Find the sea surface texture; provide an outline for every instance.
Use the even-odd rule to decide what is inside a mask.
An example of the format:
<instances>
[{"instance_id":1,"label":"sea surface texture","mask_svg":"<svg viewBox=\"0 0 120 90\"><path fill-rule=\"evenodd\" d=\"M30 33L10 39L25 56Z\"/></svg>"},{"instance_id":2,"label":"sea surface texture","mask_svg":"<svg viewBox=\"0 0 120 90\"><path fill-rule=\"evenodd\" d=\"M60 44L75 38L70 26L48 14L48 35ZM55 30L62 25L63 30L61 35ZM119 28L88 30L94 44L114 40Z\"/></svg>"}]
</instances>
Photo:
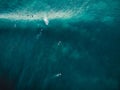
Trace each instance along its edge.
<instances>
[{"instance_id":1,"label":"sea surface texture","mask_svg":"<svg viewBox=\"0 0 120 90\"><path fill-rule=\"evenodd\" d=\"M120 0L0 0L0 90L120 90Z\"/></svg>"}]
</instances>

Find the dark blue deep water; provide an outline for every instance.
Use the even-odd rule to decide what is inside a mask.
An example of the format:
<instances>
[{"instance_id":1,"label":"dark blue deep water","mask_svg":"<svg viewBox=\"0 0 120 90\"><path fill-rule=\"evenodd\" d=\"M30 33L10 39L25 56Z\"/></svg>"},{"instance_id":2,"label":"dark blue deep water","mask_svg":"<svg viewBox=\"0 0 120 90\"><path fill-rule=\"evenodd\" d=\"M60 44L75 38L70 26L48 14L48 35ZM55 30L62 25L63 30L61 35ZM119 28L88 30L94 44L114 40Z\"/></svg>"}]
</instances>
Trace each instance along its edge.
<instances>
[{"instance_id":1,"label":"dark blue deep water","mask_svg":"<svg viewBox=\"0 0 120 90\"><path fill-rule=\"evenodd\" d=\"M0 0L0 90L120 90L120 0Z\"/></svg>"}]
</instances>

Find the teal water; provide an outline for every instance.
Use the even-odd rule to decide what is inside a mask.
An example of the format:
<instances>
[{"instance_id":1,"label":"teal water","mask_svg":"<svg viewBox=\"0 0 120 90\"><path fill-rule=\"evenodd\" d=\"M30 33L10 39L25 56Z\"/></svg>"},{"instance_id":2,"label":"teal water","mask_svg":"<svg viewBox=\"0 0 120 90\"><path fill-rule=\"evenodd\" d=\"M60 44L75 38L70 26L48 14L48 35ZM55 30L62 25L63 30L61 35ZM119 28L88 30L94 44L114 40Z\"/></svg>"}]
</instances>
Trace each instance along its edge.
<instances>
[{"instance_id":1,"label":"teal water","mask_svg":"<svg viewBox=\"0 0 120 90\"><path fill-rule=\"evenodd\" d=\"M120 0L61 0L60 1L56 0L0 0L0 90L120 90Z\"/></svg>"}]
</instances>

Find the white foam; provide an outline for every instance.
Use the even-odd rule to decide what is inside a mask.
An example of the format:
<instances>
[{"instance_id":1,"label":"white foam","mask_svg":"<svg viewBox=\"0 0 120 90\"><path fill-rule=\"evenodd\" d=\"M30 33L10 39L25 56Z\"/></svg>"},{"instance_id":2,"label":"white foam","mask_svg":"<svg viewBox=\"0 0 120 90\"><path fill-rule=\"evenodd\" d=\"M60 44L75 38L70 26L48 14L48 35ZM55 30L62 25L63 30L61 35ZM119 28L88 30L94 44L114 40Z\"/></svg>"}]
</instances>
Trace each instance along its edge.
<instances>
[{"instance_id":1,"label":"white foam","mask_svg":"<svg viewBox=\"0 0 120 90\"><path fill-rule=\"evenodd\" d=\"M63 74L59 73L55 75L55 77L59 77Z\"/></svg>"},{"instance_id":2,"label":"white foam","mask_svg":"<svg viewBox=\"0 0 120 90\"><path fill-rule=\"evenodd\" d=\"M80 7L74 8L76 7L66 9L56 10L52 9L48 11L39 11L36 13L33 12L35 11L32 12L24 10L18 10L11 12L5 13L1 13L0 15L0 19L16 20L24 20L29 21L40 20L44 20L45 24L47 25L49 24L49 20L54 19L69 19L76 16L82 16L79 14L83 14L83 13L87 7L88 4L90 0L86 0Z\"/></svg>"},{"instance_id":3,"label":"white foam","mask_svg":"<svg viewBox=\"0 0 120 90\"><path fill-rule=\"evenodd\" d=\"M46 15L43 19L46 25L50 24L49 23L49 21Z\"/></svg>"},{"instance_id":4,"label":"white foam","mask_svg":"<svg viewBox=\"0 0 120 90\"><path fill-rule=\"evenodd\" d=\"M70 11L64 11L66 12L61 11L53 12L55 11L51 11L47 13L47 16L45 16L46 14L46 12L43 12L35 13L33 17L33 13L31 13L27 14L23 12L15 13L17 12L11 13L4 13L0 14L0 19L4 19L15 20L31 20L29 21L33 20L31 21L36 20L42 20L42 18L47 26L49 23L50 22L47 20L51 19L63 18L62 19L66 18L64 19L69 18L73 16L73 13Z\"/></svg>"}]
</instances>

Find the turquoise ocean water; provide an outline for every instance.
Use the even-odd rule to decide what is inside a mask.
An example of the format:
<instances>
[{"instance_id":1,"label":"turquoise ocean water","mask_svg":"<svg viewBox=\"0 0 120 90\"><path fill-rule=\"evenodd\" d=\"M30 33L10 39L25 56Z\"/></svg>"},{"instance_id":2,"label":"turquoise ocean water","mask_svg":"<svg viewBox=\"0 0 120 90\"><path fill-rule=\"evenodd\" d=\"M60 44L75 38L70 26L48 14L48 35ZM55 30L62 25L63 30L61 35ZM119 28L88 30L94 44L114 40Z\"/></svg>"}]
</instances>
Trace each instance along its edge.
<instances>
[{"instance_id":1,"label":"turquoise ocean water","mask_svg":"<svg viewBox=\"0 0 120 90\"><path fill-rule=\"evenodd\" d=\"M0 0L0 90L120 90L120 0Z\"/></svg>"}]
</instances>

